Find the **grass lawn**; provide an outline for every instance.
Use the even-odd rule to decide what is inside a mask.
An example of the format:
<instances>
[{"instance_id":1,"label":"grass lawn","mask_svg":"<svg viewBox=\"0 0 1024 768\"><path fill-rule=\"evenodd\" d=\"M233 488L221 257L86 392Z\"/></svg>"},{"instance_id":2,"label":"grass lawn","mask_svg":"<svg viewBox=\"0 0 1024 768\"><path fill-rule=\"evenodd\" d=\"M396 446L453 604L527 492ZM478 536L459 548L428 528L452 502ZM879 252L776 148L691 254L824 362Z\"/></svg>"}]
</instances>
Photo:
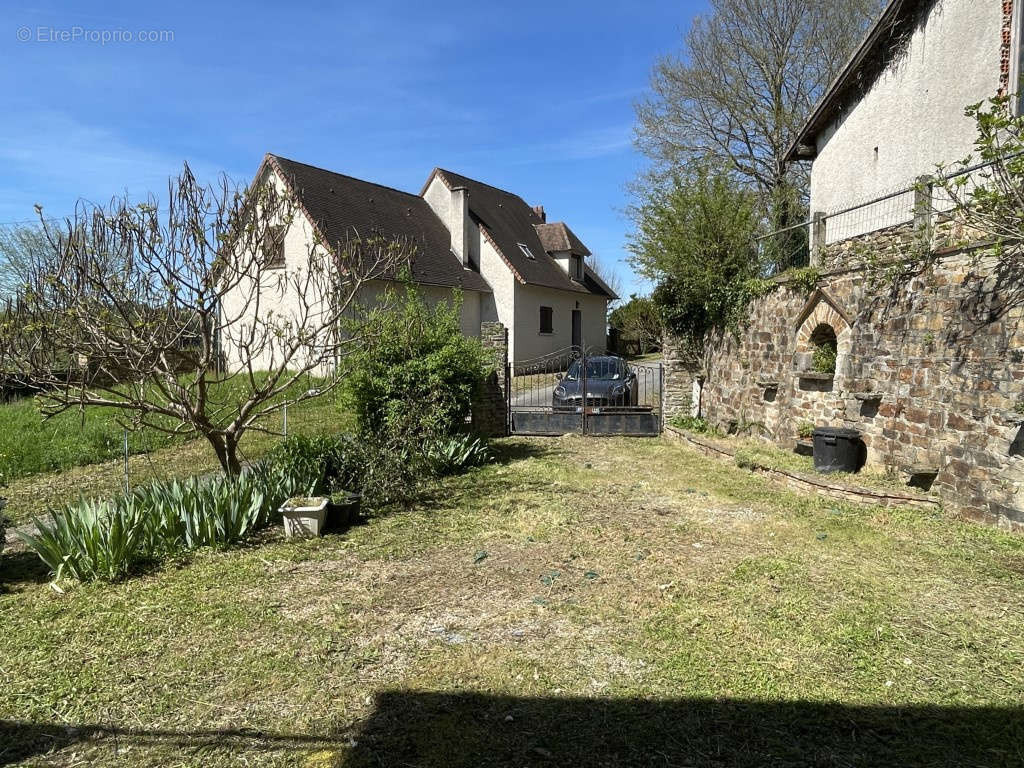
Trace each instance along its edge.
<instances>
[{"instance_id":1,"label":"grass lawn","mask_svg":"<svg viewBox=\"0 0 1024 768\"><path fill-rule=\"evenodd\" d=\"M0 479L10 481L25 477L123 458L125 433L117 419L123 415L111 409L99 408L75 409L44 419L34 398L22 398L6 403L0 403ZM183 437L173 437L154 429L128 431L129 455L146 454L162 448L180 445L185 441ZM243 378L239 377L212 388L211 400L215 403L225 403L243 396ZM315 380L297 382L293 389L305 391ZM295 407L294 412L317 405L307 402ZM282 417L277 414L271 422L279 427ZM333 401L336 397L332 394L325 398Z\"/></svg>"},{"instance_id":2,"label":"grass lawn","mask_svg":"<svg viewBox=\"0 0 1024 768\"><path fill-rule=\"evenodd\" d=\"M87 464L62 471L34 473L9 481L7 488L0 488L0 495L9 499L4 515L15 524L25 523L52 507L59 507L82 496L110 496L124 490L125 479L123 458ZM220 466L211 446L205 439L193 439L186 442L181 441L130 456L129 463L129 482L133 487L155 480L218 471ZM341 411L332 396L309 400L289 409L288 432L312 434L334 432L351 428L351 416ZM247 460L259 458L279 439L284 427L282 414L277 414L264 424L269 433L251 431L244 435L240 447L241 455ZM90 417L107 419L102 428L108 431L114 426L107 413ZM1 409L12 406L0 406L0 421L6 416ZM42 440L46 441L48 434L44 428Z\"/></svg>"},{"instance_id":3,"label":"grass lawn","mask_svg":"<svg viewBox=\"0 0 1024 768\"><path fill-rule=\"evenodd\" d=\"M569 438L499 441L502 462L439 483L418 506L312 542L285 542L276 529L251 547L224 553L205 552L124 583L50 586L26 553L6 557L7 592L0 599L0 764L50 765L545 766L963 765L1007 766L1024 764L1024 539L929 512L855 507L788 493L748 472L710 460L669 440Z\"/></svg>"}]
</instances>

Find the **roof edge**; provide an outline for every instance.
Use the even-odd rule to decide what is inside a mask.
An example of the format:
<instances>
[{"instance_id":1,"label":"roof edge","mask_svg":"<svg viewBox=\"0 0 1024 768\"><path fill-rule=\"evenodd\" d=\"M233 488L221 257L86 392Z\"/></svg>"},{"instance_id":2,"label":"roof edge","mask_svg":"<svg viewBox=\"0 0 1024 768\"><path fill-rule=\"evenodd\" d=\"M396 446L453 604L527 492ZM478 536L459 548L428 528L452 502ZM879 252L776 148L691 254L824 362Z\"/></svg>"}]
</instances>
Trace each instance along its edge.
<instances>
[{"instance_id":1,"label":"roof edge","mask_svg":"<svg viewBox=\"0 0 1024 768\"><path fill-rule=\"evenodd\" d=\"M839 73L833 80L803 125L784 156L785 162L813 159L814 155L800 152L802 147L808 146L807 140L812 133L816 135L824 118L834 105L835 101L847 87L861 65L880 40L884 31L889 27L891 21L899 16L911 3L906 0L891 0L878 19L866 34L858 48L853 52Z\"/></svg>"},{"instance_id":2,"label":"roof edge","mask_svg":"<svg viewBox=\"0 0 1024 768\"><path fill-rule=\"evenodd\" d=\"M278 162L279 158L271 153L267 153L256 178L258 178L265 164L273 170L292 196L314 232L332 253L338 244L331 244L319 223L310 213L300 193L295 189L291 179Z\"/></svg>"}]
</instances>

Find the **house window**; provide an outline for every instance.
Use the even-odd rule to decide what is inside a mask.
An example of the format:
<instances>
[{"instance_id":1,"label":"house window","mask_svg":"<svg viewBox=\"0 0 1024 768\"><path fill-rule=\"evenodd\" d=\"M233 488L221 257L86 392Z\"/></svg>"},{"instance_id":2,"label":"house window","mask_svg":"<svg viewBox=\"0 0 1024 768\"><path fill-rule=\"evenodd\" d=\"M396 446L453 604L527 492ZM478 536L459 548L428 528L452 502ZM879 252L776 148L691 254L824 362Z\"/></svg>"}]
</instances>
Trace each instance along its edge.
<instances>
[{"instance_id":1,"label":"house window","mask_svg":"<svg viewBox=\"0 0 1024 768\"><path fill-rule=\"evenodd\" d=\"M547 334L553 333L553 311L551 307L541 306L540 309L540 333Z\"/></svg>"},{"instance_id":2,"label":"house window","mask_svg":"<svg viewBox=\"0 0 1024 768\"><path fill-rule=\"evenodd\" d=\"M581 256L573 254L570 258L570 274L573 280L582 281L583 277L583 261Z\"/></svg>"},{"instance_id":3,"label":"house window","mask_svg":"<svg viewBox=\"0 0 1024 768\"><path fill-rule=\"evenodd\" d=\"M536 258L534 256L527 245L523 243L517 243L519 248L526 257L532 260Z\"/></svg>"},{"instance_id":4,"label":"house window","mask_svg":"<svg viewBox=\"0 0 1024 768\"><path fill-rule=\"evenodd\" d=\"M285 266L285 245L284 243L285 227L281 225L268 227L264 237L263 246L265 261L265 266L273 268Z\"/></svg>"}]
</instances>

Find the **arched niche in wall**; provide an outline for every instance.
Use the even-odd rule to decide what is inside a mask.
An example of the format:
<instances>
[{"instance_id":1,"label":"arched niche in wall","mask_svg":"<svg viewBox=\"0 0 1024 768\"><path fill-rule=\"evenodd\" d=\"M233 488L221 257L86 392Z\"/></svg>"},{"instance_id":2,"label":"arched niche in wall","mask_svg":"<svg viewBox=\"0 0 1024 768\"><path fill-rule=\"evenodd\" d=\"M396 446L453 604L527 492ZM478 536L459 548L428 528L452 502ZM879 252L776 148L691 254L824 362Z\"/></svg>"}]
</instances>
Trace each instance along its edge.
<instances>
[{"instance_id":1,"label":"arched niche in wall","mask_svg":"<svg viewBox=\"0 0 1024 768\"><path fill-rule=\"evenodd\" d=\"M852 346L852 320L835 300L820 287L813 292L798 316L795 325L795 347L793 359L796 370L809 381L821 381L824 389L830 390L832 382L846 375L849 356ZM827 363L830 351L834 351L834 364L830 372ZM816 351L818 352L818 366L815 365Z\"/></svg>"}]
</instances>

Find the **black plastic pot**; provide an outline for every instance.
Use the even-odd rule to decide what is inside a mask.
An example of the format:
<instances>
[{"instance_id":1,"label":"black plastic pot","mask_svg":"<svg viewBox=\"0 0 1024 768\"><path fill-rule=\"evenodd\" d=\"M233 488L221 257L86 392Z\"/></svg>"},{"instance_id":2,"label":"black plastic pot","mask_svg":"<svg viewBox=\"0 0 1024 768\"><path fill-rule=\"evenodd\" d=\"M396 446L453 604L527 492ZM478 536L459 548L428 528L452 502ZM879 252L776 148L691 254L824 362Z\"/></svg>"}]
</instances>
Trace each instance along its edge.
<instances>
[{"instance_id":1,"label":"black plastic pot","mask_svg":"<svg viewBox=\"0 0 1024 768\"><path fill-rule=\"evenodd\" d=\"M813 455L814 467L817 471L825 473L842 472L855 473L860 467L861 445L859 431L850 428L818 427L813 431Z\"/></svg>"},{"instance_id":2,"label":"black plastic pot","mask_svg":"<svg viewBox=\"0 0 1024 768\"><path fill-rule=\"evenodd\" d=\"M349 492L340 499L335 500L336 494L329 498L328 507L328 524L333 527L342 528L356 523L360 516L360 502L361 498L359 494Z\"/></svg>"}]
</instances>

